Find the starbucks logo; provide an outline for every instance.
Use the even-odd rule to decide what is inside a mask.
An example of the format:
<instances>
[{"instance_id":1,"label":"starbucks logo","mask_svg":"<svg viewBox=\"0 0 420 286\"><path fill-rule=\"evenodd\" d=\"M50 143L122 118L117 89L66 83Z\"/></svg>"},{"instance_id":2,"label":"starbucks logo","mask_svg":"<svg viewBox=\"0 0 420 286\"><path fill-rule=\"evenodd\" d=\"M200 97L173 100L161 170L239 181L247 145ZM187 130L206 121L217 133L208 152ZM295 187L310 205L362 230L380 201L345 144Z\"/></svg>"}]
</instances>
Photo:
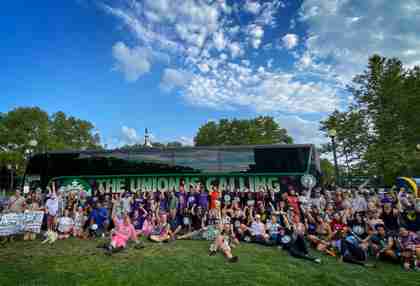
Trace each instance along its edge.
<instances>
[{"instance_id":1,"label":"starbucks logo","mask_svg":"<svg viewBox=\"0 0 420 286\"><path fill-rule=\"evenodd\" d=\"M311 188L315 187L316 183L316 178L313 176L309 174L307 174L301 177L301 184L306 188Z\"/></svg>"},{"instance_id":2,"label":"starbucks logo","mask_svg":"<svg viewBox=\"0 0 420 286\"><path fill-rule=\"evenodd\" d=\"M65 192L70 193L70 192L77 193L77 194L84 193L89 196L91 195L91 188L89 184L85 181L81 179L71 179L64 181L64 182L60 188L62 190Z\"/></svg>"}]
</instances>

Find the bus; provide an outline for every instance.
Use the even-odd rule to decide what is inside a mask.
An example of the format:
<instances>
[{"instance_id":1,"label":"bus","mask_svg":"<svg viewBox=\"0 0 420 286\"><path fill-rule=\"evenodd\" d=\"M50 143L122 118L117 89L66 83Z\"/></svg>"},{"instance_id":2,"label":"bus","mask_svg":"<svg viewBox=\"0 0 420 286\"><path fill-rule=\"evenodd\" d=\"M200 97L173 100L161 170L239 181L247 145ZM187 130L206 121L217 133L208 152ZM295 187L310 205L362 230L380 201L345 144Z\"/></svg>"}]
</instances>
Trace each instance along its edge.
<instances>
[{"instance_id":1,"label":"bus","mask_svg":"<svg viewBox=\"0 0 420 286\"><path fill-rule=\"evenodd\" d=\"M219 189L243 192L274 191L279 191L286 186L292 184L299 188L306 187L312 187L318 183L321 174L319 157L315 146L311 144L278 144L274 145L196 147L164 148L145 147L134 151L128 151L120 149L112 150L91 150L48 152L36 154L29 159L24 177L24 188L29 189L41 188L43 190L52 183L62 190L79 190L91 193L96 190L108 193L139 192L148 191L178 191L181 187L186 191L200 183L209 191L214 185Z\"/></svg>"}]
</instances>

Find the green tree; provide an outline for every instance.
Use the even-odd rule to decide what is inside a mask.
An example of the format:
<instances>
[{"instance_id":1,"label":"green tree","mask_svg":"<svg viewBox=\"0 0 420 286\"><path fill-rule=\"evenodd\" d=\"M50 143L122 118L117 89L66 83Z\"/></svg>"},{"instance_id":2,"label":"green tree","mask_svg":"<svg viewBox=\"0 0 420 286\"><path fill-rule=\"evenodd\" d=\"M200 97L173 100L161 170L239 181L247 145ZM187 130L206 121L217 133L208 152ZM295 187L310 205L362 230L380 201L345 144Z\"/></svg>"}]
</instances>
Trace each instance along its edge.
<instances>
[{"instance_id":1,"label":"green tree","mask_svg":"<svg viewBox=\"0 0 420 286\"><path fill-rule=\"evenodd\" d=\"M51 139L48 144L49 149L57 150L64 149L95 149L99 147L100 140L98 134L93 134L93 130L94 128L93 124L88 121L79 119L72 116L68 117L62 111L56 113L51 116L50 125L50 133Z\"/></svg>"},{"instance_id":2,"label":"green tree","mask_svg":"<svg viewBox=\"0 0 420 286\"><path fill-rule=\"evenodd\" d=\"M49 117L48 113L37 107L20 107L0 115L0 166L8 164L19 165L18 170L21 174L24 170L25 161L29 152L39 152L68 149L97 148L101 148L100 145L99 135L93 133L93 126L90 122L72 117L67 117L63 112L57 112L53 116ZM30 145L30 140L36 140L37 146L35 147Z\"/></svg>"},{"instance_id":3,"label":"green tree","mask_svg":"<svg viewBox=\"0 0 420 286\"><path fill-rule=\"evenodd\" d=\"M419 153L415 147L420 141L420 126L418 118L420 111L420 68L405 69L398 59L388 59L375 55L370 58L366 71L354 78L349 88L354 98L354 103L350 105L347 112L335 112L330 115L327 120L321 122L321 130L326 131L333 127L337 132L336 140L339 156L343 158L345 162L350 164L352 171L357 170L362 174L366 174L383 176L386 184L392 184L396 176L405 175L416 175L420 173Z\"/></svg>"},{"instance_id":4,"label":"green tree","mask_svg":"<svg viewBox=\"0 0 420 286\"><path fill-rule=\"evenodd\" d=\"M221 119L218 123L211 121L200 127L194 139L195 145L198 146L226 145L243 145L266 144L275 144L284 143L289 144L293 143L292 138L287 134L287 130L283 128L280 128L279 124L271 117L267 116L261 116L254 119Z\"/></svg>"},{"instance_id":5,"label":"green tree","mask_svg":"<svg viewBox=\"0 0 420 286\"><path fill-rule=\"evenodd\" d=\"M323 186L326 186L331 185L334 181L335 183L335 171L334 166L329 160L325 159L321 159L320 162L321 171L322 173L321 182Z\"/></svg>"}]
</instances>

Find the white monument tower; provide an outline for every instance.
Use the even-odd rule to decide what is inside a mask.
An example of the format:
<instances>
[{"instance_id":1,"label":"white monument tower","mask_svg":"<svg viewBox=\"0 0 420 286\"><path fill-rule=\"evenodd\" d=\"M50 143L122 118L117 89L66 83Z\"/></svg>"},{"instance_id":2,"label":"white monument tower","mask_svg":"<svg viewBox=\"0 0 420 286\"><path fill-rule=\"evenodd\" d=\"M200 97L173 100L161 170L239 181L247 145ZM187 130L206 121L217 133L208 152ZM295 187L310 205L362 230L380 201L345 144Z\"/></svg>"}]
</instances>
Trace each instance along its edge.
<instances>
[{"instance_id":1,"label":"white monument tower","mask_svg":"<svg viewBox=\"0 0 420 286\"><path fill-rule=\"evenodd\" d=\"M145 130L144 143L144 147L152 147L152 146L149 135L147 127Z\"/></svg>"}]
</instances>

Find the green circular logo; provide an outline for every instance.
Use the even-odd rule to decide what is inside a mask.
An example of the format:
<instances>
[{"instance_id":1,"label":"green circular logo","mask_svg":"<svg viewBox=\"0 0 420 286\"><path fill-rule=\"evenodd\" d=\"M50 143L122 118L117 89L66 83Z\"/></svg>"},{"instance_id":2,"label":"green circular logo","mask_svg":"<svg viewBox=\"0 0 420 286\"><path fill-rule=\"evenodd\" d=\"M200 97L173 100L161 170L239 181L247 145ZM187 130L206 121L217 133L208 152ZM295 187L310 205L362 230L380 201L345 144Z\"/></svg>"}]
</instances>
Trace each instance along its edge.
<instances>
[{"instance_id":1,"label":"green circular logo","mask_svg":"<svg viewBox=\"0 0 420 286\"><path fill-rule=\"evenodd\" d=\"M75 178L77 179L69 179L64 181L60 188L60 190L62 190L67 193L72 193L70 192L76 193L80 193L84 192L86 195L91 196L92 190L90 186L85 180Z\"/></svg>"}]
</instances>

